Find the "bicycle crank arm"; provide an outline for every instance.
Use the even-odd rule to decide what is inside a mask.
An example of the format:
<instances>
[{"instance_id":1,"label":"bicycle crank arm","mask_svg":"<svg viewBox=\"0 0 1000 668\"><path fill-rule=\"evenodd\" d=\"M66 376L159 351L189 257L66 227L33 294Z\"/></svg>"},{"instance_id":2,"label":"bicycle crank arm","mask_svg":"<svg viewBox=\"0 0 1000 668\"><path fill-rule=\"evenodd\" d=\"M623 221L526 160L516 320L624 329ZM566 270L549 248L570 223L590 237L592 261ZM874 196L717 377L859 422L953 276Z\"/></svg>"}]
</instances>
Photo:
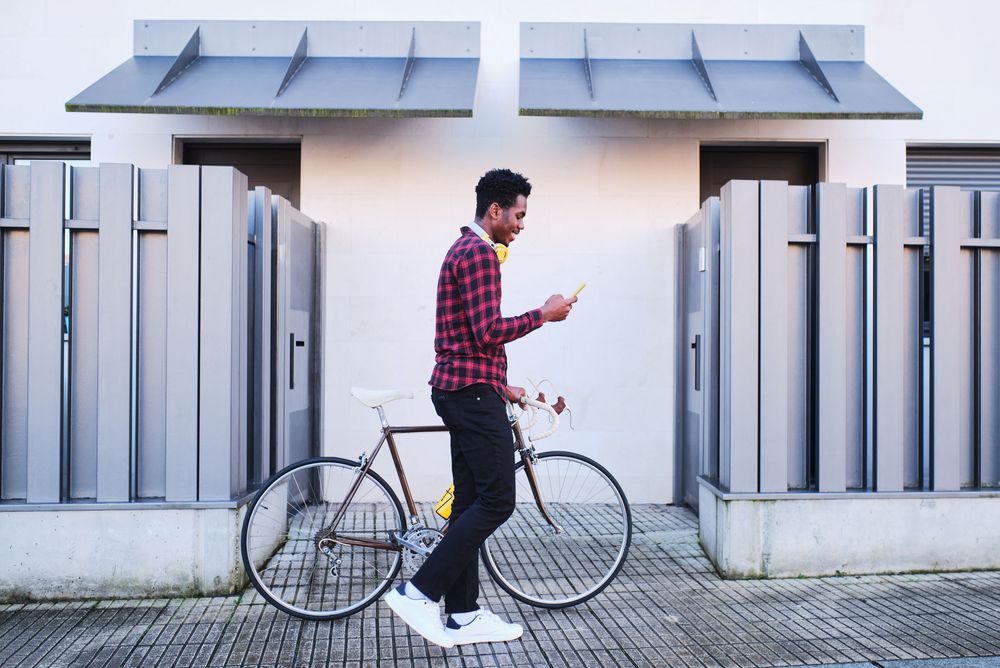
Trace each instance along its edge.
<instances>
[{"instance_id":1,"label":"bicycle crank arm","mask_svg":"<svg viewBox=\"0 0 1000 668\"><path fill-rule=\"evenodd\" d=\"M432 551L417 543L412 542L397 534L395 537L396 542L401 546L411 550L426 558L430 553Z\"/></svg>"}]
</instances>

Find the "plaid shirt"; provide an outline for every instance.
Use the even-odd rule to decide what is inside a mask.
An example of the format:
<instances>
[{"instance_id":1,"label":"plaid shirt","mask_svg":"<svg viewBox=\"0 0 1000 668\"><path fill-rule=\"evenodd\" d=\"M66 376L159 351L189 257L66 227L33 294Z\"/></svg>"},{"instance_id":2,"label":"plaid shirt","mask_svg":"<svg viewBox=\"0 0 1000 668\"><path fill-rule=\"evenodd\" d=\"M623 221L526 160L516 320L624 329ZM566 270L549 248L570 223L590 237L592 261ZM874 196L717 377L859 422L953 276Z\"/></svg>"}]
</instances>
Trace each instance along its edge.
<instances>
[{"instance_id":1,"label":"plaid shirt","mask_svg":"<svg viewBox=\"0 0 1000 668\"><path fill-rule=\"evenodd\" d=\"M446 255L440 271L437 293L435 348L436 362L429 384L439 389L453 391L477 383L488 383L505 399L507 361L504 344L522 337L542 325L541 309L536 309L514 318L503 318L501 314L501 283L500 264L495 251L468 227L461 227L461 234Z\"/></svg>"}]
</instances>

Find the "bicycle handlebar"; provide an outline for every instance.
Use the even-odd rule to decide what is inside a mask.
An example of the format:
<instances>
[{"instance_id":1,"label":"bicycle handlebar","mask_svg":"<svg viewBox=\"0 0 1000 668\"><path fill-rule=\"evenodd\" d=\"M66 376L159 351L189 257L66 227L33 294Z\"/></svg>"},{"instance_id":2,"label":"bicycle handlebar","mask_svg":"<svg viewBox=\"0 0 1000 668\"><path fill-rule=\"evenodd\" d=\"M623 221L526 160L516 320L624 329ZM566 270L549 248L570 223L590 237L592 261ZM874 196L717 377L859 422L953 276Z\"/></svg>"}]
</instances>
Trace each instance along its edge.
<instances>
[{"instance_id":1,"label":"bicycle handlebar","mask_svg":"<svg viewBox=\"0 0 1000 668\"><path fill-rule=\"evenodd\" d=\"M550 436L558 429L559 423L559 414L561 410L557 411L556 407L548 404L541 400L532 399L526 396L521 397L522 404L538 409L546 411L550 417L550 426L548 430L538 435L530 435L528 438L532 441L540 440ZM565 402L561 396L555 405L565 407ZM534 416L529 426L533 425L535 421Z\"/></svg>"},{"instance_id":2,"label":"bicycle handlebar","mask_svg":"<svg viewBox=\"0 0 1000 668\"><path fill-rule=\"evenodd\" d=\"M519 407L529 415L527 422L521 425L522 430L526 433L532 429L536 423L538 418L538 411L535 407L527 405L526 403L520 403Z\"/></svg>"}]
</instances>

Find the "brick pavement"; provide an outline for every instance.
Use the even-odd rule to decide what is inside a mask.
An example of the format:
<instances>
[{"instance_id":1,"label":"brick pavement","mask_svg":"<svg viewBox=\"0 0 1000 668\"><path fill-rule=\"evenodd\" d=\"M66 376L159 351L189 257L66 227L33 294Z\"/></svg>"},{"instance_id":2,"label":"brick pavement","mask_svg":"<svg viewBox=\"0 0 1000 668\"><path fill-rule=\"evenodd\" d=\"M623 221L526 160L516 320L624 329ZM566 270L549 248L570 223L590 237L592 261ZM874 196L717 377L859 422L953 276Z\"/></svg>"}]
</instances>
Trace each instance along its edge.
<instances>
[{"instance_id":1,"label":"brick pavement","mask_svg":"<svg viewBox=\"0 0 1000 668\"><path fill-rule=\"evenodd\" d=\"M469 646L448 650L432 647L410 632L380 603L347 620L319 623L290 618L264 603L252 589L237 597L22 604L0 606L0 666L359 666L363 665L536 666L767 666L861 662L865 665L895 666L890 662L937 657L983 657L1000 655L1000 572L737 581L719 579L697 545L696 517L687 510L662 506L634 507L635 532L630 558L617 581L598 598L575 608L554 612L520 605L496 590L484 573L484 603L498 613L521 621L527 630L521 641L499 645ZM992 658L953 664L975 668L997 664Z\"/></svg>"}]
</instances>

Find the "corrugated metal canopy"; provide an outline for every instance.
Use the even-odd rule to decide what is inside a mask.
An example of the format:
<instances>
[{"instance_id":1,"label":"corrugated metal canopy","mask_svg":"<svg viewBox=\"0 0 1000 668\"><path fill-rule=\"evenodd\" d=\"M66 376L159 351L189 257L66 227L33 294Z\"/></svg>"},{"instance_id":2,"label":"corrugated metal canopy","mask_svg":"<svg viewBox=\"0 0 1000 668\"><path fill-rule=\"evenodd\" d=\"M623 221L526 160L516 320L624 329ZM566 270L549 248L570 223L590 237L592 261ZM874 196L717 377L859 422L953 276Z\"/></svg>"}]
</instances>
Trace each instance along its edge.
<instances>
[{"instance_id":1,"label":"corrugated metal canopy","mask_svg":"<svg viewBox=\"0 0 1000 668\"><path fill-rule=\"evenodd\" d=\"M574 116L627 116L675 118L873 118L920 119L923 112L864 62L864 30L862 26L619 24L527 23L521 25L520 114L525 115Z\"/></svg>"},{"instance_id":2,"label":"corrugated metal canopy","mask_svg":"<svg viewBox=\"0 0 1000 668\"><path fill-rule=\"evenodd\" d=\"M366 22L135 21L134 56L65 104L68 111L315 116L471 116L479 62L479 24L450 22Z\"/></svg>"}]
</instances>

